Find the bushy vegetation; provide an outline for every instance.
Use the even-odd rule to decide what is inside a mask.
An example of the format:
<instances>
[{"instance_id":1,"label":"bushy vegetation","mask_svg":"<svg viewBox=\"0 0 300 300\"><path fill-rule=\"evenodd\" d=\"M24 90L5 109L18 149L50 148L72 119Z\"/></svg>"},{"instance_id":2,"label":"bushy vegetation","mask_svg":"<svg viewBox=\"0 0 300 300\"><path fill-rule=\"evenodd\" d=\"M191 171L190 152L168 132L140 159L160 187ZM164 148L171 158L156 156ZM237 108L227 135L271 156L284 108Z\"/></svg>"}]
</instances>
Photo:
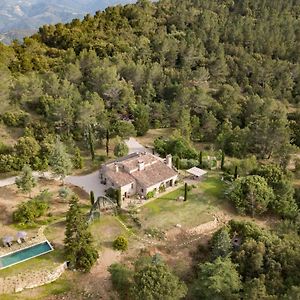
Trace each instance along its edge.
<instances>
[{"instance_id":1,"label":"bushy vegetation","mask_svg":"<svg viewBox=\"0 0 300 300\"><path fill-rule=\"evenodd\" d=\"M278 235L267 230L263 230L256 225L252 223L236 221L230 221L228 225L216 233L214 235L210 244L209 255L198 265L197 277L194 282L192 289L192 293L196 299L212 299L214 298L223 299L288 299L292 293L296 298L299 297L299 271L297 265L299 261L299 248L296 246L299 242L299 236L287 231ZM237 243L233 243L232 240L237 240Z\"/></svg>"},{"instance_id":2,"label":"bushy vegetation","mask_svg":"<svg viewBox=\"0 0 300 300\"><path fill-rule=\"evenodd\" d=\"M135 265L135 269L132 270L121 264L114 264L109 269L114 287L118 293L121 299L157 299L164 300L162 299L171 300L181 299L187 294L187 286L175 276L167 266L160 261L156 261L156 257L143 259L142 261L138 260Z\"/></svg>"},{"instance_id":3,"label":"bushy vegetation","mask_svg":"<svg viewBox=\"0 0 300 300\"><path fill-rule=\"evenodd\" d=\"M116 250L122 251L126 251L128 248L128 240L123 236L118 236L113 242L113 248Z\"/></svg>"},{"instance_id":4,"label":"bushy vegetation","mask_svg":"<svg viewBox=\"0 0 300 300\"><path fill-rule=\"evenodd\" d=\"M221 6L219 1L174 0L153 2L146 0L133 5L112 7L93 16L87 15L82 21L75 19L68 24L44 25L36 35L24 39L24 43L15 42L10 46L0 45L1 56L0 67L0 100L2 104L1 119L9 126L25 126L24 136L20 138L11 153L0 153L0 171L21 170L25 163L37 170L47 168L50 161L50 154L57 135L72 150L76 143L90 152L93 161L95 157L95 147L105 141L108 156L110 139L117 136L123 139L131 135L144 135L150 127L176 127L178 134L165 140L156 140L155 148L162 156L168 153L177 154L180 158L197 159L198 154L193 149L191 141L213 143L227 155L245 158L250 154L262 159L276 159L280 165L286 166L292 144L299 145L299 111L286 109L297 104L300 99L299 24L299 1L224 1ZM74 166L79 169L81 165L77 150Z\"/></svg>"},{"instance_id":5,"label":"bushy vegetation","mask_svg":"<svg viewBox=\"0 0 300 300\"><path fill-rule=\"evenodd\" d=\"M21 203L13 214L13 218L14 222L21 224L34 224L37 220L40 217L44 215L49 208L49 202L51 199L52 195L46 190L44 191L43 191L38 195L32 199L26 202Z\"/></svg>"},{"instance_id":6,"label":"bushy vegetation","mask_svg":"<svg viewBox=\"0 0 300 300\"><path fill-rule=\"evenodd\" d=\"M119 140L114 149L114 155L117 157L121 157L127 155L129 151L129 149L125 142L120 140Z\"/></svg>"}]
</instances>

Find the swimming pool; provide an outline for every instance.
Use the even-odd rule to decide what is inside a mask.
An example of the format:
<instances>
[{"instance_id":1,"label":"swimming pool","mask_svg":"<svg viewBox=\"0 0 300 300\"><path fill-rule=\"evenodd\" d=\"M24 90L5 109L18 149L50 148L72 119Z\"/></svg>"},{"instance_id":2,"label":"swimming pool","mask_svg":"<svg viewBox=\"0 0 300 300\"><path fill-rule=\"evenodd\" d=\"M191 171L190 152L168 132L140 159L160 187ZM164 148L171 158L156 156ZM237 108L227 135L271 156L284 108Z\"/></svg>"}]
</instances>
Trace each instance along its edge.
<instances>
[{"instance_id":1,"label":"swimming pool","mask_svg":"<svg viewBox=\"0 0 300 300\"><path fill-rule=\"evenodd\" d=\"M48 241L44 241L44 242L30 246L14 252L5 255L1 257L0 258L0 270L11 266L19 263L33 258L47 253L53 251L53 247L51 245Z\"/></svg>"}]
</instances>

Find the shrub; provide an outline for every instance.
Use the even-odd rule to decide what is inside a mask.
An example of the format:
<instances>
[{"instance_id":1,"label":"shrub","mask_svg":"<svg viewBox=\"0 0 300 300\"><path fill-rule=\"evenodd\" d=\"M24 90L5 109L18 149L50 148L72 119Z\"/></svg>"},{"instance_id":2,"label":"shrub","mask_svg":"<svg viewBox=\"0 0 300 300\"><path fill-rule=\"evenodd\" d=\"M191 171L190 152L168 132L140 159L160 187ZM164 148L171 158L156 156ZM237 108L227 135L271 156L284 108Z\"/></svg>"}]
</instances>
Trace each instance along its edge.
<instances>
[{"instance_id":1,"label":"shrub","mask_svg":"<svg viewBox=\"0 0 300 300\"><path fill-rule=\"evenodd\" d=\"M111 265L108 269L108 270L111 275L111 279L113 286L116 290L118 293L120 297L120 299L129 299L128 297L129 291L129 287L131 283L131 279L133 275L133 272L125 266L120 264L115 263Z\"/></svg>"},{"instance_id":2,"label":"shrub","mask_svg":"<svg viewBox=\"0 0 300 300\"><path fill-rule=\"evenodd\" d=\"M146 198L149 199L153 198L155 195L155 191L151 191L147 193Z\"/></svg>"},{"instance_id":3,"label":"shrub","mask_svg":"<svg viewBox=\"0 0 300 300\"><path fill-rule=\"evenodd\" d=\"M190 169L190 168L198 166L199 163L198 160L192 159L181 159L180 162L180 169Z\"/></svg>"},{"instance_id":4,"label":"shrub","mask_svg":"<svg viewBox=\"0 0 300 300\"><path fill-rule=\"evenodd\" d=\"M1 119L2 119L5 125L12 127L25 127L26 124L28 120L28 114L22 111L19 111L15 112L7 112L1 115Z\"/></svg>"},{"instance_id":5,"label":"shrub","mask_svg":"<svg viewBox=\"0 0 300 300\"><path fill-rule=\"evenodd\" d=\"M165 238L165 232L163 230L156 228L148 228L146 229L145 230L145 234L151 237L156 238L160 240L166 239Z\"/></svg>"},{"instance_id":6,"label":"shrub","mask_svg":"<svg viewBox=\"0 0 300 300\"><path fill-rule=\"evenodd\" d=\"M71 191L67 188L65 187L63 187L59 189L58 193L60 198L66 199L69 195Z\"/></svg>"},{"instance_id":7,"label":"shrub","mask_svg":"<svg viewBox=\"0 0 300 300\"><path fill-rule=\"evenodd\" d=\"M26 202L21 203L13 214L13 218L14 222L26 224L27 223L34 223L36 220L38 218L45 214L45 213L49 207L48 203L45 201L40 200L38 197L35 198Z\"/></svg>"},{"instance_id":8,"label":"shrub","mask_svg":"<svg viewBox=\"0 0 300 300\"><path fill-rule=\"evenodd\" d=\"M0 154L8 154L12 153L13 149L14 148L10 146L5 144L2 142L0 142Z\"/></svg>"},{"instance_id":9,"label":"shrub","mask_svg":"<svg viewBox=\"0 0 300 300\"><path fill-rule=\"evenodd\" d=\"M159 188L159 192L161 193L166 191L166 188L164 184L161 184Z\"/></svg>"},{"instance_id":10,"label":"shrub","mask_svg":"<svg viewBox=\"0 0 300 300\"><path fill-rule=\"evenodd\" d=\"M114 150L114 154L116 157L120 157L124 156L128 154L129 150L128 146L123 141L119 141L117 145L115 146Z\"/></svg>"},{"instance_id":11,"label":"shrub","mask_svg":"<svg viewBox=\"0 0 300 300\"><path fill-rule=\"evenodd\" d=\"M125 251L128 249L128 241L125 237L121 236L119 236L114 240L113 244L113 248L116 250Z\"/></svg>"},{"instance_id":12,"label":"shrub","mask_svg":"<svg viewBox=\"0 0 300 300\"><path fill-rule=\"evenodd\" d=\"M18 159L13 155L9 154L0 154L0 173L4 173L9 172L15 170L20 170L20 167L18 163Z\"/></svg>"},{"instance_id":13,"label":"shrub","mask_svg":"<svg viewBox=\"0 0 300 300\"><path fill-rule=\"evenodd\" d=\"M117 202L117 195L118 197L117 192L117 190L112 188L108 188L105 193L105 195L109 198L113 200L116 200Z\"/></svg>"}]
</instances>

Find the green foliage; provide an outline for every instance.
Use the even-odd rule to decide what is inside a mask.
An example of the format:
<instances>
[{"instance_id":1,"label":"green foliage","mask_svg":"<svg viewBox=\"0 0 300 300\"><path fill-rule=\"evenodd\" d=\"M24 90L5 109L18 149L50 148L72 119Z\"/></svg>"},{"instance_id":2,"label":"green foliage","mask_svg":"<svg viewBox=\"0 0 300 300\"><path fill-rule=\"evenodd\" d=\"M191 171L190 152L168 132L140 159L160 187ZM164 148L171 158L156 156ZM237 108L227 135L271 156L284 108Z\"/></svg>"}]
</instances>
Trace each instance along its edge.
<instances>
[{"instance_id":1,"label":"green foliage","mask_svg":"<svg viewBox=\"0 0 300 300\"><path fill-rule=\"evenodd\" d=\"M90 191L90 200L92 207L94 205L95 201L95 196L93 191Z\"/></svg>"},{"instance_id":2,"label":"green foliage","mask_svg":"<svg viewBox=\"0 0 300 300\"><path fill-rule=\"evenodd\" d=\"M135 116L134 123L133 123L136 130L138 136L142 136L146 134L150 126L149 121L149 112L148 107L142 104L138 104L134 112L134 118Z\"/></svg>"},{"instance_id":3,"label":"green foliage","mask_svg":"<svg viewBox=\"0 0 300 300\"><path fill-rule=\"evenodd\" d=\"M193 159L197 159L198 154L197 153L197 152L192 146L189 142L182 137L176 137L174 136L169 139L164 140L160 138L155 139L154 143L155 151L160 154L160 155L165 156L168 154L172 154L173 156L177 156L180 158Z\"/></svg>"},{"instance_id":4,"label":"green foliage","mask_svg":"<svg viewBox=\"0 0 300 300\"><path fill-rule=\"evenodd\" d=\"M67 258L70 262L71 267L85 272L89 272L91 268L96 261L98 257L98 253L96 249L93 244L93 239L88 227L85 214L81 212L78 202L78 197L75 195L73 195L70 201L70 205L66 217L66 223L65 238L64 242L65 246L65 250Z\"/></svg>"},{"instance_id":5,"label":"green foliage","mask_svg":"<svg viewBox=\"0 0 300 300\"><path fill-rule=\"evenodd\" d=\"M155 191L151 191L147 193L146 198L146 199L150 199L155 197Z\"/></svg>"},{"instance_id":6,"label":"green foliage","mask_svg":"<svg viewBox=\"0 0 300 300\"><path fill-rule=\"evenodd\" d=\"M41 148L38 142L34 137L30 136L26 136L18 139L18 140L14 147L17 160L19 166L23 166L24 164L28 164L32 166L33 167L39 154L39 152Z\"/></svg>"},{"instance_id":7,"label":"green foliage","mask_svg":"<svg viewBox=\"0 0 300 300\"><path fill-rule=\"evenodd\" d=\"M11 127L25 127L25 126L29 119L29 114L28 114L23 111L16 111L14 112L7 112L1 115L0 114L0 119L2 119L3 123L8 126Z\"/></svg>"},{"instance_id":8,"label":"green foliage","mask_svg":"<svg viewBox=\"0 0 300 300\"><path fill-rule=\"evenodd\" d=\"M44 191L39 194L39 195L28 201L20 204L17 209L13 214L13 218L14 222L21 224L34 224L37 219L45 214L49 207L48 203L52 195L47 192L48 191Z\"/></svg>"},{"instance_id":9,"label":"green foliage","mask_svg":"<svg viewBox=\"0 0 300 300\"><path fill-rule=\"evenodd\" d=\"M117 190L112 188L108 188L105 193L108 198L112 199L117 201L117 195L118 197L117 193Z\"/></svg>"},{"instance_id":10,"label":"green foliage","mask_svg":"<svg viewBox=\"0 0 300 300\"><path fill-rule=\"evenodd\" d=\"M25 165L22 170L22 173L19 178L18 176L15 181L15 182L17 186L20 190L24 192L28 192L30 194L32 189L36 186L36 180L32 174L32 171L30 167L31 166Z\"/></svg>"},{"instance_id":11,"label":"green foliage","mask_svg":"<svg viewBox=\"0 0 300 300\"><path fill-rule=\"evenodd\" d=\"M140 299L174 300L183 298L187 292L187 287L173 274L171 272L167 266L160 264L148 264L142 268L134 274L133 279L133 283L131 289L131 299L135 300Z\"/></svg>"},{"instance_id":12,"label":"green foliage","mask_svg":"<svg viewBox=\"0 0 300 300\"><path fill-rule=\"evenodd\" d=\"M125 142L123 141L119 141L116 145L114 149L114 155L117 157L122 157L127 155L129 151L129 149Z\"/></svg>"},{"instance_id":13,"label":"green foliage","mask_svg":"<svg viewBox=\"0 0 300 300\"><path fill-rule=\"evenodd\" d=\"M184 169L183 170L198 166L199 164L198 160L194 159L181 159L179 163L180 165L180 169Z\"/></svg>"},{"instance_id":14,"label":"green foliage","mask_svg":"<svg viewBox=\"0 0 300 300\"><path fill-rule=\"evenodd\" d=\"M75 169L82 169L83 167L83 160L81 156L80 149L77 147L76 146L73 158L73 165Z\"/></svg>"},{"instance_id":15,"label":"green foliage","mask_svg":"<svg viewBox=\"0 0 300 300\"><path fill-rule=\"evenodd\" d=\"M126 251L128 248L128 241L125 237L121 236L118 236L113 242L113 248L116 250L122 251Z\"/></svg>"},{"instance_id":16,"label":"green foliage","mask_svg":"<svg viewBox=\"0 0 300 300\"><path fill-rule=\"evenodd\" d=\"M226 228L222 228L213 235L211 242L211 254L213 258L214 259L218 257L225 257L229 255L231 253L232 247L231 239L227 229Z\"/></svg>"},{"instance_id":17,"label":"green foliage","mask_svg":"<svg viewBox=\"0 0 300 300\"><path fill-rule=\"evenodd\" d=\"M236 269L234 264L231 262L230 258L220 259L222 258L218 258L211 263L207 262L199 265L199 269L198 276L194 283L193 289L193 293L196 299L209 299L238 299L238 293L242 286L239 274Z\"/></svg>"},{"instance_id":18,"label":"green foliage","mask_svg":"<svg viewBox=\"0 0 300 300\"><path fill-rule=\"evenodd\" d=\"M49 163L51 167L54 174L60 177L61 180L65 178L68 174L70 174L72 167L72 163L69 155L66 151L64 144L58 139L57 140L51 151L49 159Z\"/></svg>"},{"instance_id":19,"label":"green foliage","mask_svg":"<svg viewBox=\"0 0 300 300\"><path fill-rule=\"evenodd\" d=\"M275 165L263 165L259 168L253 172L266 179L269 186L273 189L275 196L274 201L270 205L273 211L283 217L294 218L298 215L298 208L296 203L293 197L294 193L294 189L292 184L291 177L282 170L279 166Z\"/></svg>"},{"instance_id":20,"label":"green foliage","mask_svg":"<svg viewBox=\"0 0 300 300\"><path fill-rule=\"evenodd\" d=\"M66 199L71 193L71 192L68 188L64 187L63 187L59 189L58 193L60 198Z\"/></svg>"},{"instance_id":21,"label":"green foliage","mask_svg":"<svg viewBox=\"0 0 300 300\"><path fill-rule=\"evenodd\" d=\"M108 269L109 272L111 276L111 280L114 288L118 293L120 297L120 299L129 299L129 289L128 289L131 283L133 272L125 266L124 265L115 263L111 265Z\"/></svg>"},{"instance_id":22,"label":"green foliage","mask_svg":"<svg viewBox=\"0 0 300 300\"><path fill-rule=\"evenodd\" d=\"M159 187L159 193L162 193L166 191L166 188L164 184L161 184Z\"/></svg>"},{"instance_id":23,"label":"green foliage","mask_svg":"<svg viewBox=\"0 0 300 300\"><path fill-rule=\"evenodd\" d=\"M239 213L244 214L251 214L252 216L261 214L267 211L269 203L274 200L274 194L272 189L268 185L265 179L257 175L248 176L239 178L229 187L227 194L228 200L232 201Z\"/></svg>"}]
</instances>

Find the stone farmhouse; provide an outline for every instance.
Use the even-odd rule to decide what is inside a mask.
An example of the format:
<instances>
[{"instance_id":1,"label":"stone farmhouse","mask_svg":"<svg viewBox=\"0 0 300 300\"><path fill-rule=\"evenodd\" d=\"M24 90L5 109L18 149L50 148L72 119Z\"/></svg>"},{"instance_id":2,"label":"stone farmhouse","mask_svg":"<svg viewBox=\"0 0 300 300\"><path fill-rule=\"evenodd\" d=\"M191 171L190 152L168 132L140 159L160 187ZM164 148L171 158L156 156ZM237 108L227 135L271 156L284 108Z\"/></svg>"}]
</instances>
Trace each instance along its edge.
<instances>
[{"instance_id":1,"label":"stone farmhouse","mask_svg":"<svg viewBox=\"0 0 300 300\"><path fill-rule=\"evenodd\" d=\"M172 162L172 156L168 155L165 160L149 153L143 152L145 153L134 153L103 165L100 170L100 177L101 183L106 185L107 189L112 188L121 190L122 199L137 195L144 197L150 192L158 193L158 192L174 185L178 177L178 174L173 167Z\"/></svg>"}]
</instances>

